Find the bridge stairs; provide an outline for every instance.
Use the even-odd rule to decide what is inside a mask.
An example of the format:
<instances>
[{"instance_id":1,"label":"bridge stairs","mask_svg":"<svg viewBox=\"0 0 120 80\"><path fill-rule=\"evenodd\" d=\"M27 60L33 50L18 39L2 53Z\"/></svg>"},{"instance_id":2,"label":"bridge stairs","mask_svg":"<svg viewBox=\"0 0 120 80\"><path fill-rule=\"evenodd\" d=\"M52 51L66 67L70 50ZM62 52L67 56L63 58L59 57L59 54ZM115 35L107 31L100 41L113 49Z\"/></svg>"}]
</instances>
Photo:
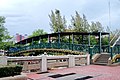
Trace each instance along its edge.
<instances>
[{"instance_id":1,"label":"bridge stairs","mask_svg":"<svg viewBox=\"0 0 120 80\"><path fill-rule=\"evenodd\" d=\"M110 42L110 49L109 47L110 51L109 53L105 52L107 53L103 53L95 54L95 56L93 60L92 58L92 62L93 64L104 65L108 65L110 60L113 61L111 60L114 55L119 54L120 54L119 45L120 47L120 31L118 31L113 37ZM111 51L111 49L112 49L112 50ZM117 49L118 49L118 50L117 51Z\"/></svg>"},{"instance_id":2,"label":"bridge stairs","mask_svg":"<svg viewBox=\"0 0 120 80\"><path fill-rule=\"evenodd\" d=\"M110 57L110 54L108 53L101 53L96 60L96 61L93 62L93 64L103 65L107 65Z\"/></svg>"}]
</instances>

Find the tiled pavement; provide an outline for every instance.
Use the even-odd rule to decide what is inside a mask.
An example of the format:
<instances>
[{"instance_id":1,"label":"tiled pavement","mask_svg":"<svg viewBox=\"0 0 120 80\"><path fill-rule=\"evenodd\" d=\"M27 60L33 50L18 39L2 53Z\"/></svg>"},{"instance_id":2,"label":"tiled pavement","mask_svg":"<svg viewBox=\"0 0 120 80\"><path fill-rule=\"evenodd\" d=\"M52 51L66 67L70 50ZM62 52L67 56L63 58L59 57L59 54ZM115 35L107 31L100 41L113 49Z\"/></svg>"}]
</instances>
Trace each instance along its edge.
<instances>
[{"instance_id":1,"label":"tiled pavement","mask_svg":"<svg viewBox=\"0 0 120 80\"><path fill-rule=\"evenodd\" d=\"M28 78L30 78L32 80L75 80L77 78L81 78L87 76L93 76L93 78L85 79L86 80L120 80L120 66L113 66L115 67L107 66L93 65L88 65L90 66L79 66L72 68L68 68L60 69L50 70L49 73L39 74L31 73L27 74ZM57 78L52 78L47 76L58 74L63 74L61 75L68 74L70 73L76 73L76 74L65 76Z\"/></svg>"}]
</instances>

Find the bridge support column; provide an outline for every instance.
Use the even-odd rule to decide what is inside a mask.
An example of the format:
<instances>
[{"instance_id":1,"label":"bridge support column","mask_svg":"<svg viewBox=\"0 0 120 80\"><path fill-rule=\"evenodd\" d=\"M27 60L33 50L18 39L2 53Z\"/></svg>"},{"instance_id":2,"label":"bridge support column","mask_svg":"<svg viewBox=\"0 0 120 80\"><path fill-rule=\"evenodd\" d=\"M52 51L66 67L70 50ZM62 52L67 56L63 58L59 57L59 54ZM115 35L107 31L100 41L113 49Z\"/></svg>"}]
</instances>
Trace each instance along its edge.
<instances>
[{"instance_id":1,"label":"bridge support column","mask_svg":"<svg viewBox=\"0 0 120 80\"><path fill-rule=\"evenodd\" d=\"M69 56L69 60L68 64L69 66L67 67L75 67L75 57L72 55Z\"/></svg>"},{"instance_id":2,"label":"bridge support column","mask_svg":"<svg viewBox=\"0 0 120 80\"><path fill-rule=\"evenodd\" d=\"M41 72L46 72L47 70L47 56L45 55L42 56L41 67Z\"/></svg>"}]
</instances>

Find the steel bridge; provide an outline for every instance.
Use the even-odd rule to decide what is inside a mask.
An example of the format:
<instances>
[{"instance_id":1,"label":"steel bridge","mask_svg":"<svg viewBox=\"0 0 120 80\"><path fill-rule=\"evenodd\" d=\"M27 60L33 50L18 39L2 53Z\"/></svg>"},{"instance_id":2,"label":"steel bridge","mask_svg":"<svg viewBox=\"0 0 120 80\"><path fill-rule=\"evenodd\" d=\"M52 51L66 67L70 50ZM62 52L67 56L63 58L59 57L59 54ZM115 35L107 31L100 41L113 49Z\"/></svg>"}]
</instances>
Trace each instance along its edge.
<instances>
[{"instance_id":1,"label":"steel bridge","mask_svg":"<svg viewBox=\"0 0 120 80\"><path fill-rule=\"evenodd\" d=\"M120 36L116 38L118 40L115 40L114 46L111 46L110 39L110 33L104 32L88 32L90 33L82 32L83 33L79 32L57 32L59 33L54 33L41 35L29 38L22 40L21 41L16 43L14 47L9 48L8 53L9 55L13 54L11 55L19 55L19 56L23 54L24 52L24 54L29 53L36 53L36 52L38 53L45 52L49 53L54 52L55 54L59 53L70 54L84 54L89 53L91 58L92 58L93 55L97 53L101 54L104 53L108 53L110 56L112 61L112 58L114 62L117 58L118 57L112 57L115 55L120 53L120 46L115 44L118 42L120 42ZM104 37L108 37L107 38L108 43L104 45L101 43L103 43L103 39ZM92 44L92 40L91 40L92 38L90 37L94 37L96 40L97 44Z\"/></svg>"},{"instance_id":2,"label":"steel bridge","mask_svg":"<svg viewBox=\"0 0 120 80\"><path fill-rule=\"evenodd\" d=\"M33 49L33 53L35 51L44 51L42 50L53 52L53 51L58 52L68 53L85 52L90 53L90 50L91 46L95 46L93 45L91 43L91 36L97 37L96 41L99 43L94 47L97 49L93 50L98 53L100 53L105 50L106 48L108 52L109 51L109 47L110 45L109 43L106 45L102 45L102 37L105 35L107 35L108 39L108 43L109 41L110 42L110 34L105 32L92 32L88 33L74 32L61 32L57 33L54 33L41 35L25 39L21 41L16 43L15 46L15 47L9 49L9 53L25 53L26 51L28 52L32 52ZM64 36L67 40L65 41L63 40ZM75 39L77 35L77 39L75 41Z\"/></svg>"}]
</instances>

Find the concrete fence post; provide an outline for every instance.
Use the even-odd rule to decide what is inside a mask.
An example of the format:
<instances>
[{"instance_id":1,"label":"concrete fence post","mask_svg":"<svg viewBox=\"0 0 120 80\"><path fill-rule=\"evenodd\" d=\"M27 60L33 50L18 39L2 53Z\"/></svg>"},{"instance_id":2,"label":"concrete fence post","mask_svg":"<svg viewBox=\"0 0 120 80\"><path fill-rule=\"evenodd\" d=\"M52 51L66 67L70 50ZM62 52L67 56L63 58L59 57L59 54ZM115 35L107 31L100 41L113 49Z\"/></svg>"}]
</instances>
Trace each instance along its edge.
<instances>
[{"instance_id":1,"label":"concrete fence post","mask_svg":"<svg viewBox=\"0 0 120 80\"><path fill-rule=\"evenodd\" d=\"M46 72L47 70L47 56L46 55L42 55L41 68L41 72Z\"/></svg>"},{"instance_id":2,"label":"concrete fence post","mask_svg":"<svg viewBox=\"0 0 120 80\"><path fill-rule=\"evenodd\" d=\"M90 65L90 54L87 54L87 65Z\"/></svg>"},{"instance_id":3,"label":"concrete fence post","mask_svg":"<svg viewBox=\"0 0 120 80\"><path fill-rule=\"evenodd\" d=\"M0 66L3 66L7 65L7 56L0 56Z\"/></svg>"},{"instance_id":4,"label":"concrete fence post","mask_svg":"<svg viewBox=\"0 0 120 80\"><path fill-rule=\"evenodd\" d=\"M28 61L24 61L23 65L23 69L26 73L28 70ZM30 72L30 71L29 70L29 72Z\"/></svg>"},{"instance_id":5,"label":"concrete fence post","mask_svg":"<svg viewBox=\"0 0 120 80\"><path fill-rule=\"evenodd\" d=\"M75 57L73 55L69 55L71 56L68 56L69 60L68 64L69 62L69 65L68 67L75 67Z\"/></svg>"}]
</instances>

